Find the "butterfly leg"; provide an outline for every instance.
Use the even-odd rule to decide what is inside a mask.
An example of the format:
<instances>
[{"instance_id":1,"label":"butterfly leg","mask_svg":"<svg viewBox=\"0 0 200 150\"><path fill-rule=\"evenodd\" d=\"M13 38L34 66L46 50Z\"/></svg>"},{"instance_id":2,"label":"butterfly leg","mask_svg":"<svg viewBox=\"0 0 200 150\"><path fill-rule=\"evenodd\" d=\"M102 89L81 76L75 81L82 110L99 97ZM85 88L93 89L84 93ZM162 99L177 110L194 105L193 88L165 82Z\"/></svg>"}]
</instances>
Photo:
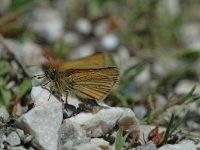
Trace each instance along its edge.
<instances>
[{"instance_id":1,"label":"butterfly leg","mask_svg":"<svg viewBox=\"0 0 200 150\"><path fill-rule=\"evenodd\" d=\"M50 98L54 90L53 86L51 84L50 88L50 92L48 100L50 100Z\"/></svg>"},{"instance_id":2,"label":"butterfly leg","mask_svg":"<svg viewBox=\"0 0 200 150\"><path fill-rule=\"evenodd\" d=\"M69 95L68 91L65 91L65 97L64 104L67 104L68 95Z\"/></svg>"}]
</instances>

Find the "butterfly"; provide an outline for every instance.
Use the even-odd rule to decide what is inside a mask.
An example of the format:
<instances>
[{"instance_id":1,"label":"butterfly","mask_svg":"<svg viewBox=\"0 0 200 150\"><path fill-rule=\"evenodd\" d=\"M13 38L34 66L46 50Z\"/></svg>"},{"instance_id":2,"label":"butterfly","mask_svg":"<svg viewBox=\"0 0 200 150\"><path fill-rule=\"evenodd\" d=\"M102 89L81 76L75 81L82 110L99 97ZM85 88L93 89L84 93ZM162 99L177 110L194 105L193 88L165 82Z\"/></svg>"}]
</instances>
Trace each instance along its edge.
<instances>
[{"instance_id":1,"label":"butterfly","mask_svg":"<svg viewBox=\"0 0 200 150\"><path fill-rule=\"evenodd\" d=\"M69 94L73 95L77 97L81 100L103 100L112 90L115 85L118 81L119 77L119 71L117 67L113 66L107 66L107 62L108 56L107 54L102 52L103 53L98 53L93 55L78 59L69 61L61 61L47 64L47 67L44 74L33 76L39 79L41 78L45 78L42 84L44 86L50 83L50 92L51 94L54 90L58 92L59 96L62 96L62 94L68 95Z\"/></svg>"}]
</instances>

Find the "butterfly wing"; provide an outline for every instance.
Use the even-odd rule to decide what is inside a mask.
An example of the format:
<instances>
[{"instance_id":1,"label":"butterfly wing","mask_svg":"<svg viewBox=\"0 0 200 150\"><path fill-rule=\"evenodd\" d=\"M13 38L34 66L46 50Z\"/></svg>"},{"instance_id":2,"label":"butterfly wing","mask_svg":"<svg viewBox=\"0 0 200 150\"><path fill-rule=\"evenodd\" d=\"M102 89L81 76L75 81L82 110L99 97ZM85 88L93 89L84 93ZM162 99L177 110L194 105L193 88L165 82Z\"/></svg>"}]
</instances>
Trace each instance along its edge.
<instances>
[{"instance_id":1,"label":"butterfly wing","mask_svg":"<svg viewBox=\"0 0 200 150\"><path fill-rule=\"evenodd\" d=\"M65 87L64 89L74 95L82 99L88 99L103 100L111 91L113 87L118 80L119 73L116 67L109 67L108 68L90 69L71 69L67 70L66 75L67 73L67 77L64 78L65 82Z\"/></svg>"},{"instance_id":2,"label":"butterfly wing","mask_svg":"<svg viewBox=\"0 0 200 150\"><path fill-rule=\"evenodd\" d=\"M102 53L96 53L96 54L85 57L78 59L67 61L61 61L54 64L55 67L59 69L59 71L65 71L67 69L86 69L97 68L101 68L106 67L106 53L100 52Z\"/></svg>"}]
</instances>

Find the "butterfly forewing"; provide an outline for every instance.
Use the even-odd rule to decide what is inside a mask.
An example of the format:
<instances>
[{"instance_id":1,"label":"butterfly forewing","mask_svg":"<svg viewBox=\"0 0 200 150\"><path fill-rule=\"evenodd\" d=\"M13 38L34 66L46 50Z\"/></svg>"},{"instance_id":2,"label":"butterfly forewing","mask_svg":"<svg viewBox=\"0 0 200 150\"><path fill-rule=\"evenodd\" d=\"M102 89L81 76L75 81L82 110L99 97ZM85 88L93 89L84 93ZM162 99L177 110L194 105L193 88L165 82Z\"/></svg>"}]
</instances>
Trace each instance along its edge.
<instances>
[{"instance_id":1,"label":"butterfly forewing","mask_svg":"<svg viewBox=\"0 0 200 150\"><path fill-rule=\"evenodd\" d=\"M116 67L108 67L108 68L88 69L70 69L66 71L67 76L63 79L65 80L64 90L68 91L73 94L83 99L90 99L101 100L105 98L110 92L117 81L118 79L119 73Z\"/></svg>"},{"instance_id":2,"label":"butterfly forewing","mask_svg":"<svg viewBox=\"0 0 200 150\"><path fill-rule=\"evenodd\" d=\"M54 64L57 68L58 66L59 71L65 71L67 69L86 69L101 68L106 67L106 53L98 53L96 54L82 58L74 60L67 61L63 62L58 62Z\"/></svg>"}]
</instances>

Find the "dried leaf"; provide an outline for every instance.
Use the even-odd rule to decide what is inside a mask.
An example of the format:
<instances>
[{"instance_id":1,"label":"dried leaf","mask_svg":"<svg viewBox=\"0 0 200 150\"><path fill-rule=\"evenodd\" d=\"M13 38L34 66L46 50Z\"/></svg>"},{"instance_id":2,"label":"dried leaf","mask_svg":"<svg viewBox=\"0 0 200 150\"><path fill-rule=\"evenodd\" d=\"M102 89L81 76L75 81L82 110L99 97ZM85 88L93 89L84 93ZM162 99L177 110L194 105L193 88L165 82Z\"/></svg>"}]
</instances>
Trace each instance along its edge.
<instances>
[{"instance_id":1,"label":"dried leaf","mask_svg":"<svg viewBox=\"0 0 200 150\"><path fill-rule=\"evenodd\" d=\"M153 138L152 140L155 145L157 146L162 142L165 132L164 131L158 134L154 137Z\"/></svg>"},{"instance_id":2,"label":"dried leaf","mask_svg":"<svg viewBox=\"0 0 200 150\"><path fill-rule=\"evenodd\" d=\"M158 126L157 126L149 132L148 139L151 139L158 135Z\"/></svg>"}]
</instances>

